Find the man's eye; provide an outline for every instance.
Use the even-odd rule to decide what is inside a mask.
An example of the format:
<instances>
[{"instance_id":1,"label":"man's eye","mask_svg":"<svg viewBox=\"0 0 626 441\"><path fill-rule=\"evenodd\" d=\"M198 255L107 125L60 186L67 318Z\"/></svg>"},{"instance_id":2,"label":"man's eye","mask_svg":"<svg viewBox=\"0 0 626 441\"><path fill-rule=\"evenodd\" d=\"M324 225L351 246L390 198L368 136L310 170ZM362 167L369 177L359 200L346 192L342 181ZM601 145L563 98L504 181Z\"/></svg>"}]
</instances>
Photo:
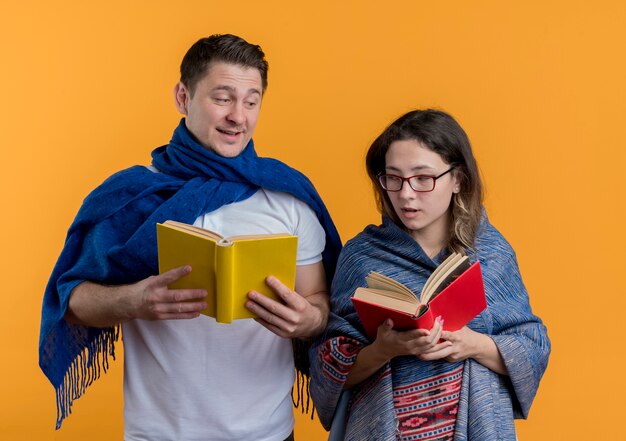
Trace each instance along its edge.
<instances>
[{"instance_id":1,"label":"man's eye","mask_svg":"<svg viewBox=\"0 0 626 441\"><path fill-rule=\"evenodd\" d=\"M227 98L214 98L215 101L220 104L225 104L229 102L229 99Z\"/></svg>"},{"instance_id":2,"label":"man's eye","mask_svg":"<svg viewBox=\"0 0 626 441\"><path fill-rule=\"evenodd\" d=\"M257 104L257 102L245 102L246 107L250 108L254 108Z\"/></svg>"}]
</instances>

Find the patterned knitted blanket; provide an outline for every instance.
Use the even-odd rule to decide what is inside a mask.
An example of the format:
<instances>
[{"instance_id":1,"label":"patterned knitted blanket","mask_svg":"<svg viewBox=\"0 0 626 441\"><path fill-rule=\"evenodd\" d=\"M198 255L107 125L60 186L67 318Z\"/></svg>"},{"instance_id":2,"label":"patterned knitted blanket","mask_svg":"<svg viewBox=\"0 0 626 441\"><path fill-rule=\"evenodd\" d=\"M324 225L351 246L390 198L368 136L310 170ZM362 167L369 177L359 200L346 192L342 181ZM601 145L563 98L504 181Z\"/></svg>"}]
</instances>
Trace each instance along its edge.
<instances>
[{"instance_id":1,"label":"patterned knitted blanket","mask_svg":"<svg viewBox=\"0 0 626 441\"><path fill-rule=\"evenodd\" d=\"M395 440L401 419L393 400L412 387L421 387L428 379L439 378L452 382L459 371L462 375L454 435L454 440L470 440L515 439L514 417L526 417L548 362L550 344L545 327L539 318L532 313L527 293L522 281L514 252L508 243L484 216L473 251L467 250L471 261L479 260L482 268L488 307L467 326L490 337L495 341L509 372L509 377L499 375L470 359L463 362L449 363L444 361L426 362L413 357L397 357L367 380L352 389L352 397L349 406L345 440ZM370 271L378 271L406 285L414 292L419 292L428 277L446 255L446 251L430 260L413 238L386 217L381 226L370 226L346 244L340 255L331 293L331 315L326 333L313 346L311 352L311 393L321 421L325 427L329 428L344 383L360 349L370 343L350 300L357 287L366 286L365 277Z\"/></svg>"}]
</instances>

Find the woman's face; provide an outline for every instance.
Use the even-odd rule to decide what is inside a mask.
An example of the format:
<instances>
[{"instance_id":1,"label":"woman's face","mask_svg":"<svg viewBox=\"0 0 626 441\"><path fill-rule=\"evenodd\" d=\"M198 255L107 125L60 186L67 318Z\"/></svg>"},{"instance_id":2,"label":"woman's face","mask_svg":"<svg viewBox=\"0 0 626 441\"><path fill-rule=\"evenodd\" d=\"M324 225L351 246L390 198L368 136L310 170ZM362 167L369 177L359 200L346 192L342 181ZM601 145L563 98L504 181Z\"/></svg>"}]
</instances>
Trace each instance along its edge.
<instances>
[{"instance_id":1,"label":"woman's face","mask_svg":"<svg viewBox=\"0 0 626 441\"><path fill-rule=\"evenodd\" d=\"M452 195L458 192L458 183L453 171L442 176L435 181L435 189L429 192L418 192L412 189L408 182L404 181L400 191L386 191L395 212L415 240L423 246L440 244L447 240L449 217L448 212ZM443 161L442 157L415 140L394 141L390 146L385 157L385 173L400 176L406 178L417 175L435 177L450 169L450 165Z\"/></svg>"}]
</instances>

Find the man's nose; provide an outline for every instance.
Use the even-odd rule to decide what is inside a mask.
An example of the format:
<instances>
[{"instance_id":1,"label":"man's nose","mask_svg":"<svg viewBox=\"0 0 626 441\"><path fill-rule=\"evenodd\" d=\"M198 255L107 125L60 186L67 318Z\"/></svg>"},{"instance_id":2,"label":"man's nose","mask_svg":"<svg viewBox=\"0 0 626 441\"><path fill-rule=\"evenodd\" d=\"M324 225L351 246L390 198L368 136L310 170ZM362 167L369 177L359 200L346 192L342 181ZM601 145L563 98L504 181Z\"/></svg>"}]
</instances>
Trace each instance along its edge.
<instances>
[{"instance_id":1,"label":"man's nose","mask_svg":"<svg viewBox=\"0 0 626 441\"><path fill-rule=\"evenodd\" d=\"M231 108L229 113L227 117L229 121L233 122L234 124L241 125L245 120L245 116L243 106L241 103L235 103Z\"/></svg>"}]
</instances>

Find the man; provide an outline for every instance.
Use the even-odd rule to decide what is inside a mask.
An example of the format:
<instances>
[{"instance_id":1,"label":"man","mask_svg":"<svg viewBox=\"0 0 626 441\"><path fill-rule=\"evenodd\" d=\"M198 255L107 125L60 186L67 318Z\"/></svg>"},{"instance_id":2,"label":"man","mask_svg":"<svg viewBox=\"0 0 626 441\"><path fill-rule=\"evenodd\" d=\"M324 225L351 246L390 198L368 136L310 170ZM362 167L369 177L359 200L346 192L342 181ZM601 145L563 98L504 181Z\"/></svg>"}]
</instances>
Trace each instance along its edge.
<instances>
[{"instance_id":1,"label":"man","mask_svg":"<svg viewBox=\"0 0 626 441\"><path fill-rule=\"evenodd\" d=\"M70 230L62 253L53 272L44 297L40 343L40 365L56 389L59 412L57 428L69 413L71 404L106 366L121 324L125 353L124 389L125 440L257 440L280 441L293 438L293 416L290 391L294 381L294 352L301 366L303 351L292 351L291 339L309 340L323 331L328 315L327 277L331 276L341 242L326 210L310 182L303 175L275 160L257 157L252 140L267 82L267 63L261 48L233 35L214 35L194 43L181 63L181 81L174 87L175 106L184 115L169 144L153 151L151 167L136 166L113 175L86 198ZM187 265L157 276L155 224L169 219L182 221L229 235L286 232L299 236L295 292L270 276L266 282L283 301L279 303L252 291L245 306L260 317L255 320L239 320L225 326L198 312L206 307L203 289L168 289L168 285L194 270Z\"/></svg>"}]
</instances>

